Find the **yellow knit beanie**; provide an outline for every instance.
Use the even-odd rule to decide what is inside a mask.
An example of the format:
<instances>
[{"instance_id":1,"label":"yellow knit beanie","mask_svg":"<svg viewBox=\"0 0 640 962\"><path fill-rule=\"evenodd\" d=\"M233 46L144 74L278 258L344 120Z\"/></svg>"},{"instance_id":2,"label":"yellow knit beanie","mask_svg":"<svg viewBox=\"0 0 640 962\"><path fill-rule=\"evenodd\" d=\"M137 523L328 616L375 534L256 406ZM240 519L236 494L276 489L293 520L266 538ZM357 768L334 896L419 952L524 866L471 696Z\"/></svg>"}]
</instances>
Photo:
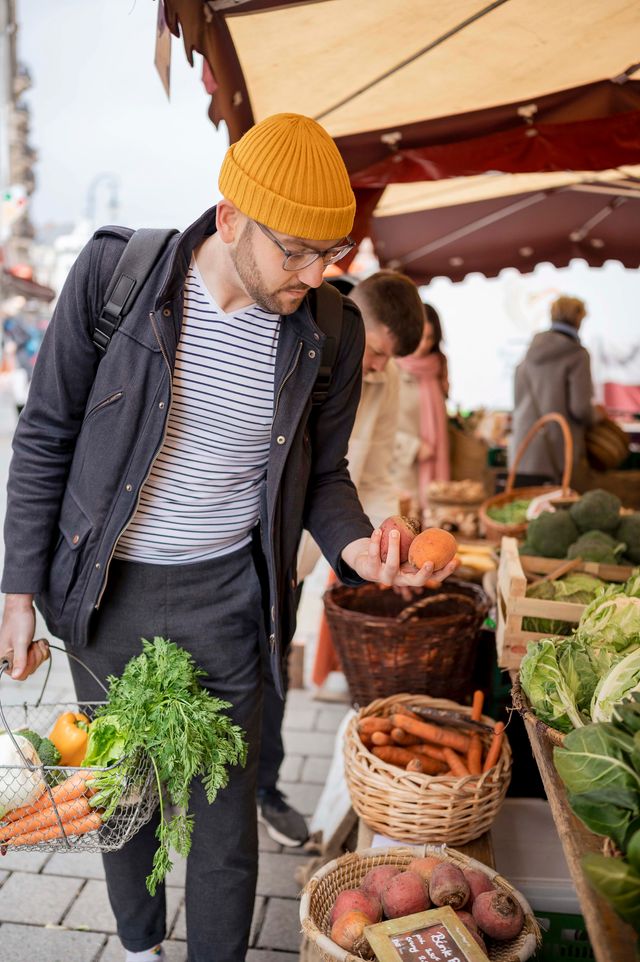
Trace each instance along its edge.
<instances>
[{"instance_id":1,"label":"yellow knit beanie","mask_svg":"<svg viewBox=\"0 0 640 962\"><path fill-rule=\"evenodd\" d=\"M272 229L291 236L312 240L336 240L348 235L353 225L355 210L355 199L344 162L334 142L325 130L313 120L299 114L281 113L267 118L247 131L239 141L228 148L219 176L219 191L244 214Z\"/></svg>"}]
</instances>

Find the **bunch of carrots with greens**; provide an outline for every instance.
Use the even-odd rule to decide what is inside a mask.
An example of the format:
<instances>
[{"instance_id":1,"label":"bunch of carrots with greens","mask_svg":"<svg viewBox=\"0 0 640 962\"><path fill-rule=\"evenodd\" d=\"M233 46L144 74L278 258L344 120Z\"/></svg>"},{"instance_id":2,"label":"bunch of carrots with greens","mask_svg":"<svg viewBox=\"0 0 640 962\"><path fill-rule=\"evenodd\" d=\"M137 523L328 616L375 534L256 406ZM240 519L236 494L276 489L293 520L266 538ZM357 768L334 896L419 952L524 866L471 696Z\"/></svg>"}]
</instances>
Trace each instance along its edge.
<instances>
[{"instance_id":1,"label":"bunch of carrots with greens","mask_svg":"<svg viewBox=\"0 0 640 962\"><path fill-rule=\"evenodd\" d=\"M450 775L457 777L480 775L489 771L498 763L504 740L504 723L496 722L492 733L481 721L484 695L481 691L475 691L470 716L437 709L430 711L436 720L425 720L422 714L399 703L393 705L386 716L367 715L358 720L358 733L361 741L374 755L383 761L411 772L433 776Z\"/></svg>"}]
</instances>

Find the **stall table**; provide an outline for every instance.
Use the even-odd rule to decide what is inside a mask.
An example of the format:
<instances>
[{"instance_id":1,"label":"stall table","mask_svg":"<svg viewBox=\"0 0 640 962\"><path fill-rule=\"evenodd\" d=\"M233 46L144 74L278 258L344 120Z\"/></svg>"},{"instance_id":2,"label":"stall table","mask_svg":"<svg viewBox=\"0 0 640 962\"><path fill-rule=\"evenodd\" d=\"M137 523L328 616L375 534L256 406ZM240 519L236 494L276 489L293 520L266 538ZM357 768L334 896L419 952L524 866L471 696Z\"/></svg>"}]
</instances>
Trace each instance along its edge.
<instances>
[{"instance_id":1,"label":"stall table","mask_svg":"<svg viewBox=\"0 0 640 962\"><path fill-rule=\"evenodd\" d=\"M525 726L544 786L568 865L576 890L594 954L597 962L636 962L636 937L632 927L621 921L607 902L595 893L587 881L581 868L581 857L589 852L602 852L603 839L590 832L572 812L568 804L566 792L553 763L553 747L546 737L538 733L534 723L525 718Z\"/></svg>"}]
</instances>

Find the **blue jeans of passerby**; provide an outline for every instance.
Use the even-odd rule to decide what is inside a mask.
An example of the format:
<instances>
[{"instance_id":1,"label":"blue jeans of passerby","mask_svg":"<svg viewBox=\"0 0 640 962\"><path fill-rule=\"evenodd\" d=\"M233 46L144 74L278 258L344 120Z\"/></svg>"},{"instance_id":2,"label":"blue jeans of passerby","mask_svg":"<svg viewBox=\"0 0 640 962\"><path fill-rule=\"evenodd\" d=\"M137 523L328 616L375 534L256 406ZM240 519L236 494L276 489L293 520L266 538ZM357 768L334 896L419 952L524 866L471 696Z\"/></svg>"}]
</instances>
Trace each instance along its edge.
<instances>
[{"instance_id":1,"label":"blue jeans of passerby","mask_svg":"<svg viewBox=\"0 0 640 962\"><path fill-rule=\"evenodd\" d=\"M141 652L140 638L166 637L188 650L207 675L201 681L208 690L231 703L230 715L247 733L249 757L246 767L232 767L229 782L211 806L198 779L192 785L190 812L196 817L186 874L186 919L189 962L239 962L245 958L253 909L257 871L256 780L262 701L261 650L264 634L260 586L250 546L222 558L186 565L168 566L113 561L108 584L100 609L94 614L88 647L79 653L83 661L101 678L121 673L129 658ZM130 951L143 951L162 941L166 934L164 885L151 897L144 882L151 870L159 812L121 850L103 855L108 892L122 945ZM101 700L104 695L88 673L71 661L76 691L80 701Z\"/></svg>"}]
</instances>

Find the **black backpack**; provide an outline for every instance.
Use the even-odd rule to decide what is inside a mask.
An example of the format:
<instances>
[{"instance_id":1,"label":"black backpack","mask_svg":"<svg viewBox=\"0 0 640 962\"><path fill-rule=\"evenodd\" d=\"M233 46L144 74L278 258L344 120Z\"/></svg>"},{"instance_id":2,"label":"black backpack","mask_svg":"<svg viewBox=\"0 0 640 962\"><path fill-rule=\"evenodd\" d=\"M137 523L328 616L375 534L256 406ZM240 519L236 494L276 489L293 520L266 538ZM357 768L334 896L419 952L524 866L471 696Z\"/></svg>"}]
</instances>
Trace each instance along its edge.
<instances>
[{"instance_id":1,"label":"black backpack","mask_svg":"<svg viewBox=\"0 0 640 962\"><path fill-rule=\"evenodd\" d=\"M93 342L101 356L106 354L112 337L123 319L131 309L139 293L171 238L177 231L173 229L145 229L136 230L129 240L120 258L107 288L104 304L93 331ZM338 351L342 328L343 299L340 293L329 284L323 283L321 287L311 292L312 308L316 323L326 336L322 351L321 363L312 394L312 404L316 406L323 403L327 396Z\"/></svg>"}]
</instances>

